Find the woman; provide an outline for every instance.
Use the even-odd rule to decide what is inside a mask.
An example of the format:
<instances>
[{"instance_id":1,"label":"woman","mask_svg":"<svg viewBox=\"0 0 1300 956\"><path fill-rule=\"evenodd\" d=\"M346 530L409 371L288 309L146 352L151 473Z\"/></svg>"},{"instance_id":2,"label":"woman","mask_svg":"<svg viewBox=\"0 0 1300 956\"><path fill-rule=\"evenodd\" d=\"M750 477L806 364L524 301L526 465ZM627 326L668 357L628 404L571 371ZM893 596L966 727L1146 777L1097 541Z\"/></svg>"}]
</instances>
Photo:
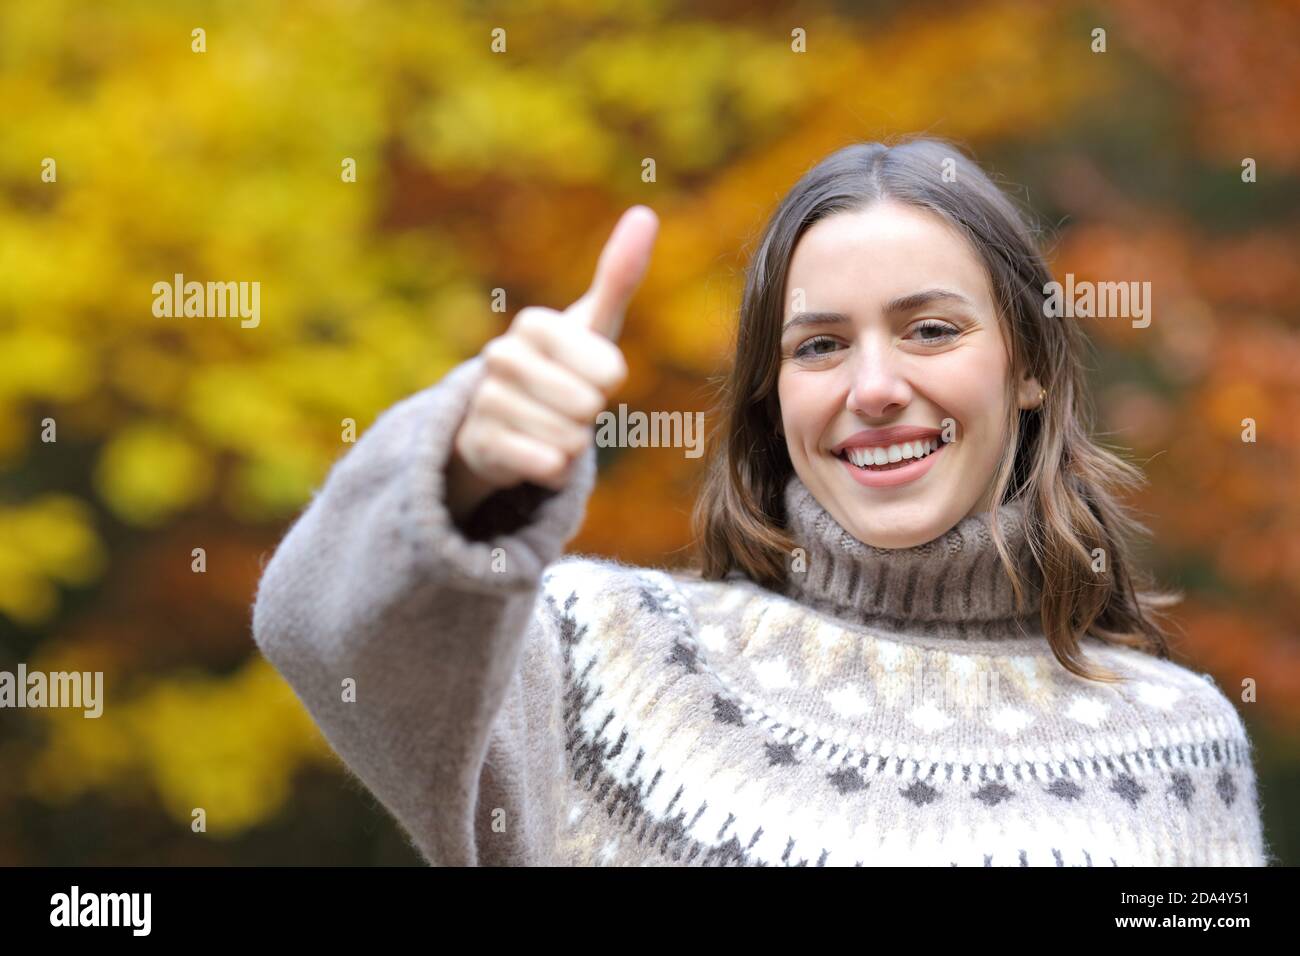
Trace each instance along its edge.
<instances>
[{"instance_id":1,"label":"woman","mask_svg":"<svg viewBox=\"0 0 1300 956\"><path fill-rule=\"evenodd\" d=\"M691 572L643 568L561 551L580 526L595 474L592 421L628 374L613 340L649 258L658 220L643 206L626 212L602 254L592 288L568 310L522 309L507 332L433 386L389 409L335 468L267 566L253 615L256 642L296 690L334 748L435 864L894 865L1266 865L1249 741L1235 709L1206 676L1173 664L1154 614L1173 599L1136 590L1125 533L1138 529L1110 493L1141 476L1088 439L1079 329L1043 309L1048 271L1015 207L969 159L939 140L853 145L832 154L805 175L774 212L747 273L734 366L723 391L708 474L696 508L701 560Z\"/></svg>"}]
</instances>

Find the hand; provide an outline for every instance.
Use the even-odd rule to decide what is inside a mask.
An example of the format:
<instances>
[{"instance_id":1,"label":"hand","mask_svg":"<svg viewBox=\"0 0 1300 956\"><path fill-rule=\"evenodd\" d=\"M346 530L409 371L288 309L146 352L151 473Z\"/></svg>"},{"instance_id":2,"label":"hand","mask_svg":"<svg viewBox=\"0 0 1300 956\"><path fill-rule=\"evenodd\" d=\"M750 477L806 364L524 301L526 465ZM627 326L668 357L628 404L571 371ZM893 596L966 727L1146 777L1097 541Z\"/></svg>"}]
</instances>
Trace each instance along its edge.
<instances>
[{"instance_id":1,"label":"hand","mask_svg":"<svg viewBox=\"0 0 1300 956\"><path fill-rule=\"evenodd\" d=\"M594 420L627 377L627 363L616 344L626 309L647 270L658 227L657 215L646 206L633 206L623 214L602 251L590 289L563 312L536 306L521 309L506 332L488 342L482 352L486 369L455 437L447 472L449 509L456 520L462 519L494 491L529 481L558 491L568 484L574 463L594 441Z\"/></svg>"}]
</instances>

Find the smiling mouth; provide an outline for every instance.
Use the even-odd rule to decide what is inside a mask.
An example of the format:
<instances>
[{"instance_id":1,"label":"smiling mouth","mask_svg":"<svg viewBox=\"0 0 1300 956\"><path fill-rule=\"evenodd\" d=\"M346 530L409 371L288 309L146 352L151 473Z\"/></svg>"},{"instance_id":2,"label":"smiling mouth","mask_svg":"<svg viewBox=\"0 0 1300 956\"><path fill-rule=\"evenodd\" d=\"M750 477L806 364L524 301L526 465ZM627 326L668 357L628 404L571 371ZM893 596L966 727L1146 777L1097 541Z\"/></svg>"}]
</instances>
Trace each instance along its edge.
<instances>
[{"instance_id":1,"label":"smiling mouth","mask_svg":"<svg viewBox=\"0 0 1300 956\"><path fill-rule=\"evenodd\" d=\"M904 468L940 452L948 442L944 441L941 436L932 439L912 441L886 447L860 448L846 449L835 456L863 471L882 473ZM897 461L889 460L879 463L881 458L890 459L898 457Z\"/></svg>"}]
</instances>

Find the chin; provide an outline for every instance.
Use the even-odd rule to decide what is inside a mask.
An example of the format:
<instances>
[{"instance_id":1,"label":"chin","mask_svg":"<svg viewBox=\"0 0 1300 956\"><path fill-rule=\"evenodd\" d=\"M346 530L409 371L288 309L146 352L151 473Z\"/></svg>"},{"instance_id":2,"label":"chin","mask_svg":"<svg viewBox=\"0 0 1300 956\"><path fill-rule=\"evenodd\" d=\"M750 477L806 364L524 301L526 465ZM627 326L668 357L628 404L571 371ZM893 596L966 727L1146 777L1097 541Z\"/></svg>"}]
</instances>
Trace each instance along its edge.
<instances>
[{"instance_id":1,"label":"chin","mask_svg":"<svg viewBox=\"0 0 1300 956\"><path fill-rule=\"evenodd\" d=\"M930 533L933 520L918 520L912 507L896 510L887 506L874 508L859 501L846 501L841 497L837 497L834 502L843 515L835 516L838 523L856 539L867 545L890 550L909 547L932 540L938 533ZM865 508L872 508L872 521L868 524L859 518Z\"/></svg>"},{"instance_id":2,"label":"chin","mask_svg":"<svg viewBox=\"0 0 1300 956\"><path fill-rule=\"evenodd\" d=\"M903 527L896 526L888 529L859 529L852 532L861 542L875 547L892 550L908 548L929 542L944 532L935 532L927 528Z\"/></svg>"}]
</instances>

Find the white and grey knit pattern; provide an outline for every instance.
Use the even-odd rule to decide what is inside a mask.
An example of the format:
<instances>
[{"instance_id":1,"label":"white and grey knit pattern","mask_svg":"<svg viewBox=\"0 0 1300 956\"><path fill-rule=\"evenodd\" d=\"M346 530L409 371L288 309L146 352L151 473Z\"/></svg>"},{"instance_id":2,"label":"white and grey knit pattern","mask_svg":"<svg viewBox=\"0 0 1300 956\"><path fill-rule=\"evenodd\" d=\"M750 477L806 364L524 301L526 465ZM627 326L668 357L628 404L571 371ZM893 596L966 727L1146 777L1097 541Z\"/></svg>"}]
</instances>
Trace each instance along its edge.
<instances>
[{"instance_id":1,"label":"white and grey knit pattern","mask_svg":"<svg viewBox=\"0 0 1300 956\"><path fill-rule=\"evenodd\" d=\"M1135 678L1132 686L1097 685L1072 676L1033 642L977 658L962 651L919 648L808 613L798 605L752 586L704 582L575 557L548 570L544 594L568 658L571 830L566 840L570 862L644 862L650 845L676 863L851 865L1260 865L1264 860L1248 741L1234 709L1209 681L1183 668L1126 650L1089 649L1101 662ZM930 674L959 688L935 695L919 692ZM992 675L987 700L974 692L981 675ZM635 652L621 643L613 634L635 634Z\"/></svg>"}]
</instances>

